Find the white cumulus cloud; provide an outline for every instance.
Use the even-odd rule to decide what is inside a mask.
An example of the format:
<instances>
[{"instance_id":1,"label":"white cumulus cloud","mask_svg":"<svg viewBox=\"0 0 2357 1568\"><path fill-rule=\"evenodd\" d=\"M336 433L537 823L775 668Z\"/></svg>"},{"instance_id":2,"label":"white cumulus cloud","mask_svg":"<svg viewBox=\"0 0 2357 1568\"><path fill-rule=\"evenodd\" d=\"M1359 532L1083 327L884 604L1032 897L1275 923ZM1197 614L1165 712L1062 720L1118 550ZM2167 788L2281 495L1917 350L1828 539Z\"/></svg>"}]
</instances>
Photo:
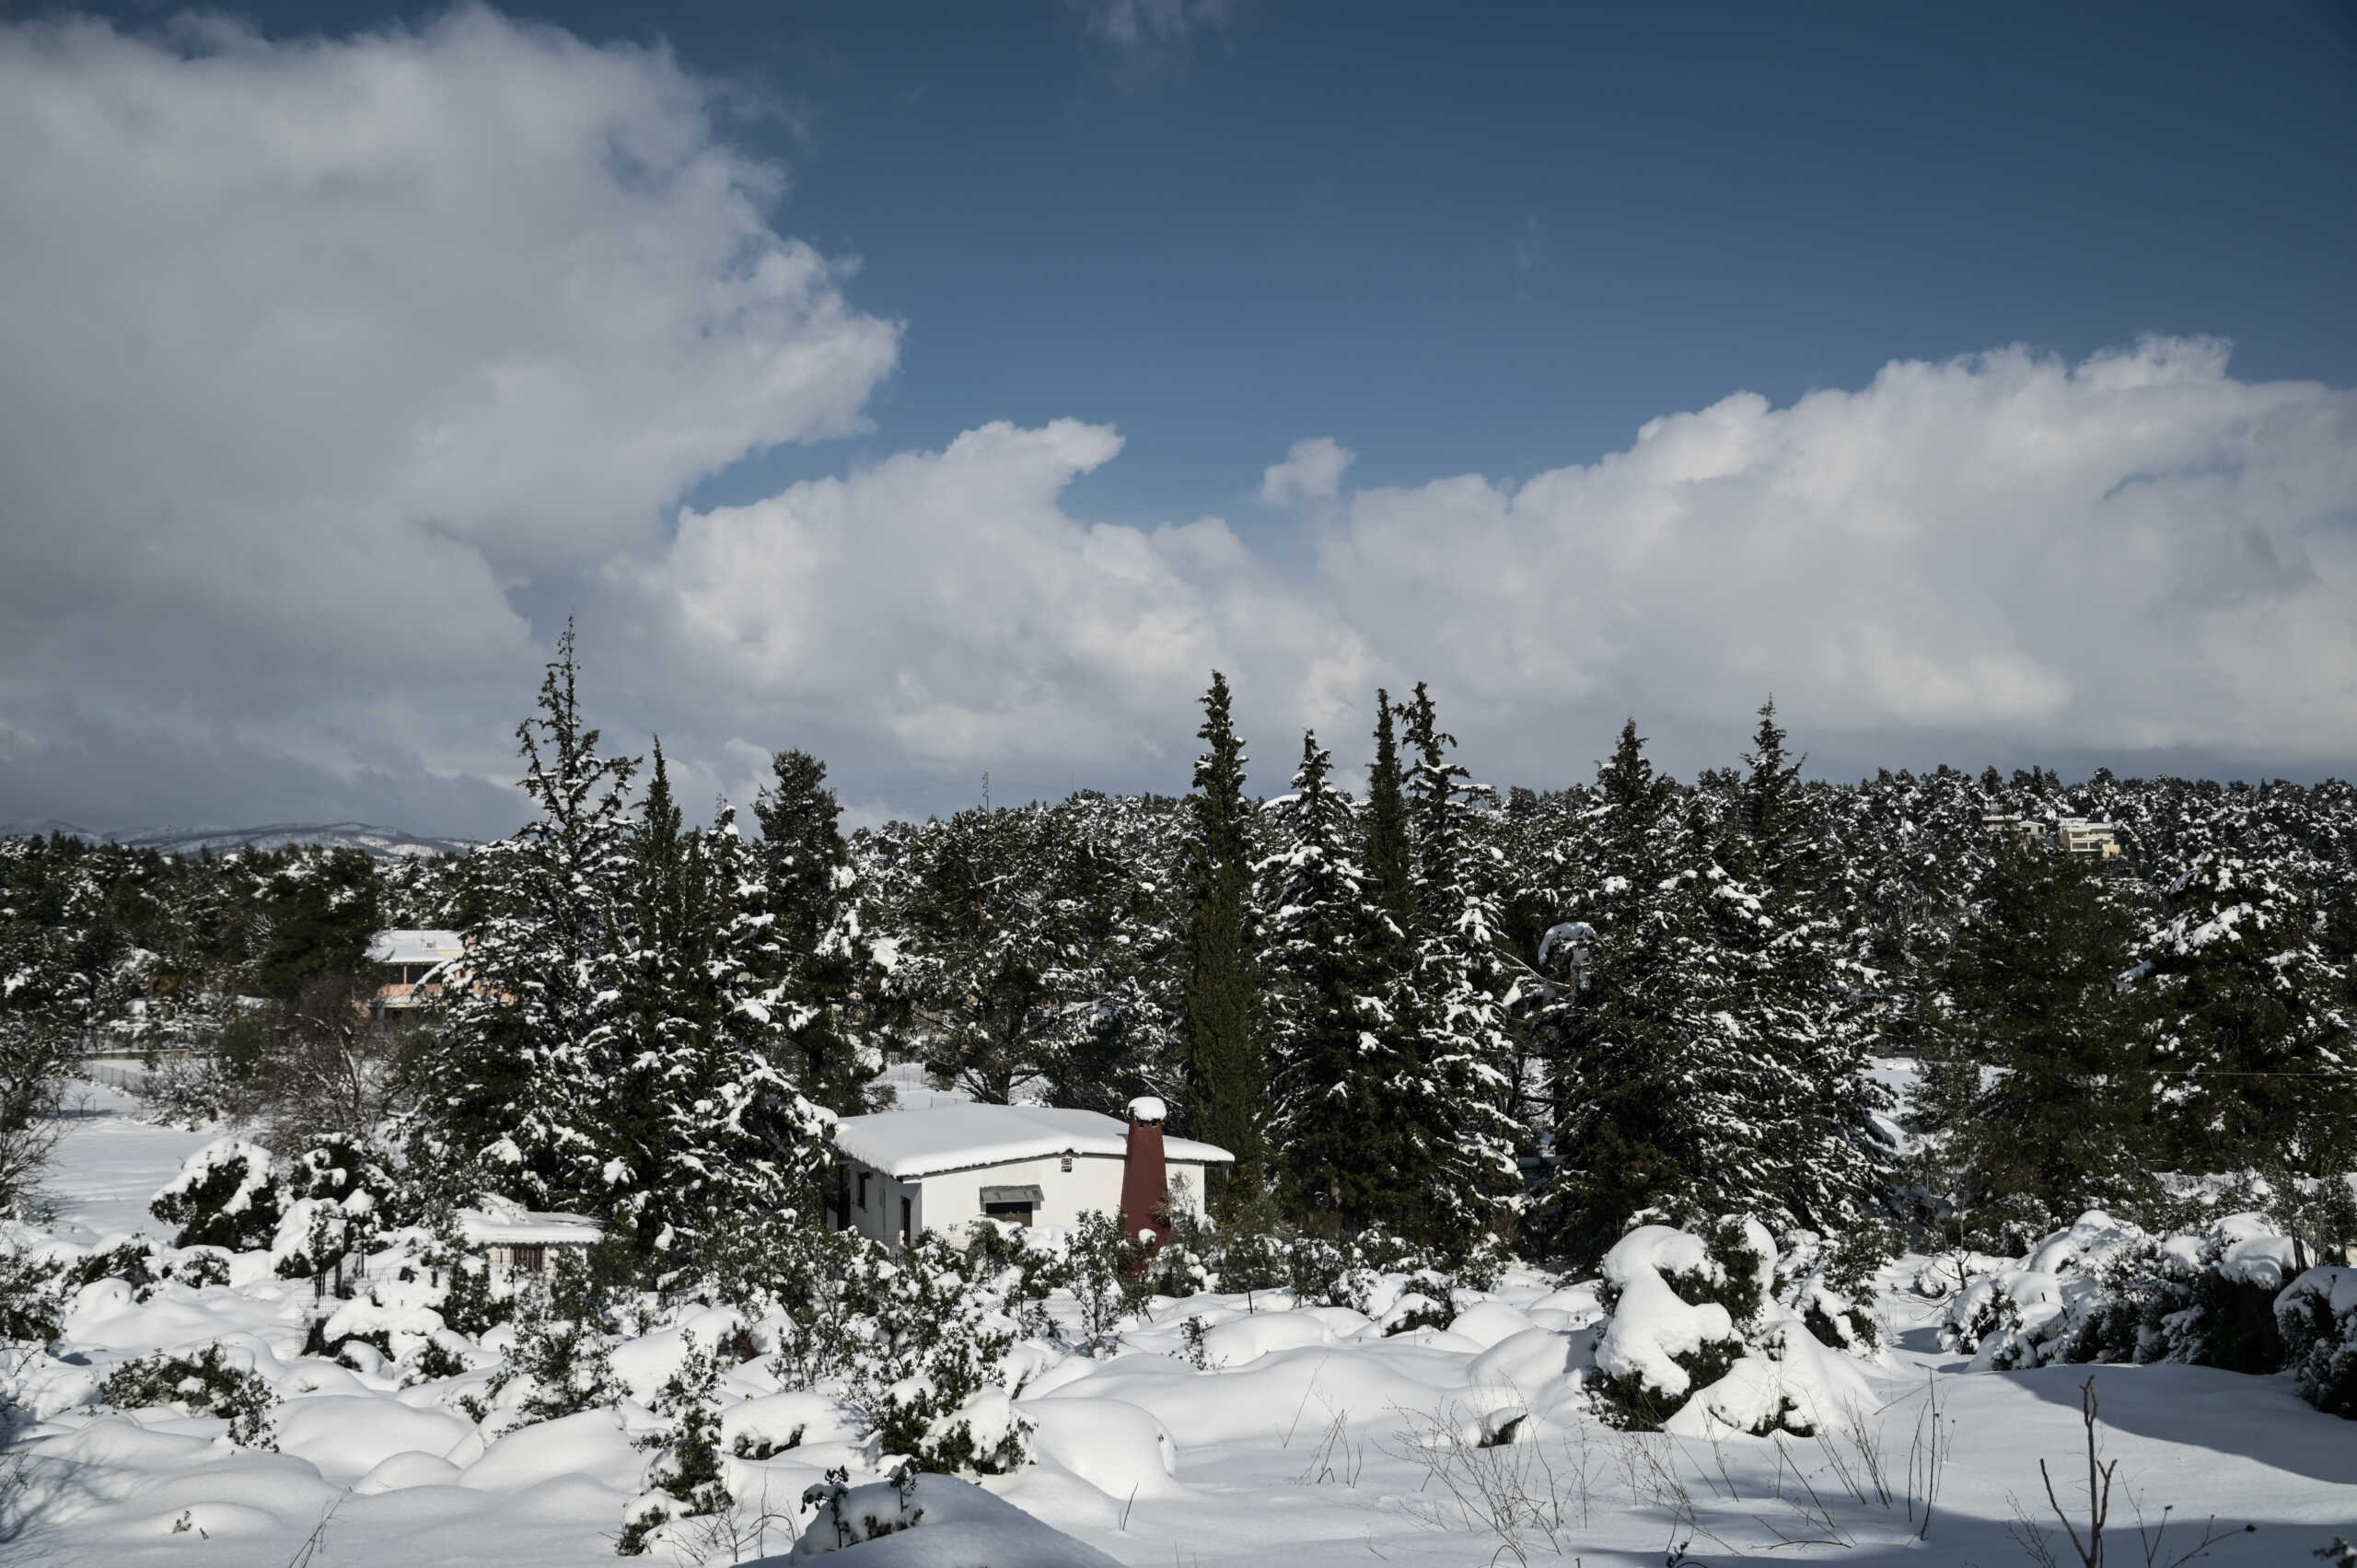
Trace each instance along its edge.
<instances>
[{"instance_id":1,"label":"white cumulus cloud","mask_svg":"<svg viewBox=\"0 0 2357 1568\"><path fill-rule=\"evenodd\" d=\"M714 703L775 734L819 723L904 764L1079 762L1126 767L1185 753L1190 706L1216 664L1244 670L1253 707L1285 723L1343 712L1374 677L1362 639L1257 559L1218 517L1150 529L1081 521L1064 511L1060 495L1071 480L1114 459L1121 441L1110 428L1062 419L1034 430L997 423L966 433L939 453L905 453L846 478L805 482L756 505L683 516L675 547L660 563L622 573L657 622L673 628L672 657L707 677Z\"/></svg>"},{"instance_id":2,"label":"white cumulus cloud","mask_svg":"<svg viewBox=\"0 0 2357 1568\"><path fill-rule=\"evenodd\" d=\"M715 122L713 92L658 51L586 45L566 34L461 8L422 29L280 43L221 22L134 37L81 18L0 29L0 473L9 570L0 575L0 699L36 737L59 727L58 692L87 715L244 725L288 749L349 753L357 738L434 752L449 738L408 699L482 676L528 679L537 653L511 595L517 586L659 542L664 510L694 481L761 446L845 432L897 354L897 329L846 304L841 267L769 226L783 175L731 148ZM297 710L316 726L308 738L284 733Z\"/></svg>"},{"instance_id":3,"label":"white cumulus cloud","mask_svg":"<svg viewBox=\"0 0 2357 1568\"><path fill-rule=\"evenodd\" d=\"M1474 475L1353 494L1320 552L1321 587L1386 658L1453 689L1500 738L1553 714L1615 710L1713 722L1731 734L1745 709L1771 690L1785 711L1822 734L1959 737L1992 747L2178 749L2325 763L2351 757L2357 710L2357 397L2311 383L2244 383L2230 375L2223 344L2156 338L2074 365L2016 348L1939 364L1891 363L1864 389L1817 391L1782 410L1749 393L1646 424L1630 449L1505 487Z\"/></svg>"},{"instance_id":4,"label":"white cumulus cloud","mask_svg":"<svg viewBox=\"0 0 2357 1568\"><path fill-rule=\"evenodd\" d=\"M1339 496L1342 476L1355 459L1355 454L1327 436L1299 440L1292 446L1285 461L1265 468L1259 496L1263 505L1278 508L1330 504Z\"/></svg>"}]
</instances>

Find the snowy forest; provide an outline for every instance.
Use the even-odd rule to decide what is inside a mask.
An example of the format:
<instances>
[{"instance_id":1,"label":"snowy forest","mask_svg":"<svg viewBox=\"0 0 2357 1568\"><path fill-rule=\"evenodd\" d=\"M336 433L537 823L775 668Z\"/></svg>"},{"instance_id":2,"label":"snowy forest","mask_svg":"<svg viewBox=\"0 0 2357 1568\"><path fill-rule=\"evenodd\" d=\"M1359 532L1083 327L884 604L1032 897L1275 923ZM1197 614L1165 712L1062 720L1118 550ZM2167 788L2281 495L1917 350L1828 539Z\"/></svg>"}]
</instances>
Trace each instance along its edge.
<instances>
[{"instance_id":1,"label":"snowy forest","mask_svg":"<svg viewBox=\"0 0 2357 1568\"><path fill-rule=\"evenodd\" d=\"M1592 778L1545 790L1479 783L1430 690L1378 693L1371 734L1240 738L1219 675L1202 697L1193 788L1181 798L1093 793L843 833L823 761L783 749L759 797L693 826L655 741L635 756L586 726L569 639L517 735L531 820L466 854L405 860L306 847L176 857L55 836L0 841L0 1198L10 1216L0 1291L17 1420L163 1407L265 1448L306 1405L273 1380L318 1361L489 1444L617 1410L644 1471L608 1529L616 1551L729 1562L764 1540L763 1466L825 1450L800 1518L857 1494L909 1525L912 1475L1006 1477L1110 1439L1039 1414L1062 1365L1146 1348L1199 1375L1284 1350L1262 1319L1484 1353L1537 1333L1573 1374L1490 1370L1514 1387L1445 1463L1572 1430L1831 1440L1894 1352L1893 1296L1973 1370L2164 1363L2275 1377L2326 1414L2357 1409L2357 794L2348 786L1940 770L1821 782L1767 702L1746 749L1686 782L1659 772L1633 720ZM1235 1153L1202 1219L1146 1249L1108 1221L1054 1239L980 1226L894 1250L830 1226L832 1127L917 1083L954 1098L1105 1111L1158 1097L1175 1132ZM151 1208L169 1237L64 1239L43 1227L77 1072L94 1052L133 1063L142 1124L203 1134ZM453 1214L487 1195L598 1221L606 1240L543 1286L498 1278L458 1239ZM81 1318L245 1292L244 1334L78 1365L60 1349ZM463 979L414 1012L372 1008L371 938L404 927L464 933ZM1558 1494L1421 1522L1526 1562L1579 1540ZM1724 1522L1655 1484L1675 1562L1733 1552ZM2013 1539L2055 1549L2093 1499L2016 1509ZM2072 818L2110 824L2118 854L2072 853L2050 825ZM8 1527L39 1527L39 1487L23 1483ZM1857 1544L1872 1532L1829 1516L1811 1539Z\"/></svg>"}]
</instances>

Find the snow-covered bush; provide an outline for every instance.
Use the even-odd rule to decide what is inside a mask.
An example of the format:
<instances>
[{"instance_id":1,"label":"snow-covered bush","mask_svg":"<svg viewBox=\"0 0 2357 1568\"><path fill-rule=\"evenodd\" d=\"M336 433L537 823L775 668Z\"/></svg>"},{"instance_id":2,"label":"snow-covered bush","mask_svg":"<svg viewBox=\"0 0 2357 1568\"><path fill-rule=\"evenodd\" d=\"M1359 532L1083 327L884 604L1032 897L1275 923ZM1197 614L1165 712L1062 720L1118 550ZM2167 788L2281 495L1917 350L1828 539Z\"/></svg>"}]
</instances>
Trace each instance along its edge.
<instances>
[{"instance_id":1,"label":"snow-covered bush","mask_svg":"<svg viewBox=\"0 0 2357 1568\"><path fill-rule=\"evenodd\" d=\"M1851 1409L1873 1402L1857 1364L1819 1342L1801 1315L1772 1295L1777 1250L1764 1225L1747 1218L1721 1220L1703 1236L1662 1225L1641 1226L1616 1244L1605 1260L1599 1298L1607 1313L1595 1348L1595 1404L1607 1422L1627 1428L1713 1436L1731 1432L1815 1435Z\"/></svg>"},{"instance_id":2,"label":"snow-covered bush","mask_svg":"<svg viewBox=\"0 0 2357 1568\"><path fill-rule=\"evenodd\" d=\"M1079 1307L1085 1347L1092 1353L1109 1343L1120 1322L1142 1309L1155 1292L1146 1269L1147 1251L1144 1244L1124 1233L1119 1218L1094 1210L1081 1214L1065 1249L1065 1280Z\"/></svg>"},{"instance_id":3,"label":"snow-covered bush","mask_svg":"<svg viewBox=\"0 0 2357 1568\"><path fill-rule=\"evenodd\" d=\"M248 1446L273 1448L273 1416L277 1399L269 1383L253 1370L250 1353L214 1343L194 1353L158 1353L119 1364L99 1385L99 1397L103 1402L123 1411L167 1406L184 1415L226 1418L230 1440Z\"/></svg>"},{"instance_id":4,"label":"snow-covered bush","mask_svg":"<svg viewBox=\"0 0 2357 1568\"><path fill-rule=\"evenodd\" d=\"M498 1434L618 1402L625 1392L614 1376L605 1306L583 1261L568 1255L560 1258L556 1277L551 1283L527 1283L517 1291L516 1318L505 1330L505 1361L491 1381L479 1418Z\"/></svg>"},{"instance_id":5,"label":"snow-covered bush","mask_svg":"<svg viewBox=\"0 0 2357 1568\"><path fill-rule=\"evenodd\" d=\"M838 1390L868 1417L885 1451L911 1458L926 1470L999 1473L1027 1462L1026 1424L1014 1415L1004 1360L1017 1340L1048 1327L1039 1298L1070 1275L1069 1259L1011 1249L1011 1243L962 1248L930 1233L895 1252L854 1233L828 1230L786 1217L743 1221L706 1243L698 1271L714 1280L710 1295L747 1315L769 1319L777 1337L768 1367L789 1388ZM725 1285L715 1276L735 1270Z\"/></svg>"},{"instance_id":6,"label":"snow-covered bush","mask_svg":"<svg viewBox=\"0 0 2357 1568\"><path fill-rule=\"evenodd\" d=\"M715 1354L691 1342L679 1366L656 1395L653 1410L667 1422L665 1431L641 1444L658 1450L644 1477L644 1492L629 1505L616 1548L619 1556L644 1555L663 1539L663 1527L674 1520L723 1514L736 1503L724 1474L721 1446L722 1428L717 1400L722 1365Z\"/></svg>"},{"instance_id":7,"label":"snow-covered bush","mask_svg":"<svg viewBox=\"0 0 2357 1568\"><path fill-rule=\"evenodd\" d=\"M230 1254L221 1248L198 1247L182 1249L162 1268L161 1275L194 1290L226 1285L230 1279Z\"/></svg>"},{"instance_id":8,"label":"snow-covered bush","mask_svg":"<svg viewBox=\"0 0 2357 1568\"><path fill-rule=\"evenodd\" d=\"M2294 1243L2273 1233L2257 1214L2227 1215L2204 1233L2157 1237L2099 1211L2089 1211L2071 1226L2048 1236L2020 1262L1999 1264L1974 1279L1948 1303L1941 1331L1944 1345L1975 1353L1975 1366L2005 1370L2055 1363L2177 1362L2267 1374L2283 1365L2284 1347L2270 1307L2290 1272Z\"/></svg>"},{"instance_id":9,"label":"snow-covered bush","mask_svg":"<svg viewBox=\"0 0 2357 1568\"><path fill-rule=\"evenodd\" d=\"M0 1245L0 1342L44 1344L55 1338L62 1329L64 1303L55 1286L56 1270L30 1251ZM7 1390L0 1388L0 1404L6 1401Z\"/></svg>"},{"instance_id":10,"label":"snow-covered bush","mask_svg":"<svg viewBox=\"0 0 2357 1568\"><path fill-rule=\"evenodd\" d=\"M2287 1363L2305 1398L2321 1411L2357 1420L2357 1267L2327 1266L2308 1269L2282 1292L2274 1303L2274 1314L2287 1352Z\"/></svg>"},{"instance_id":11,"label":"snow-covered bush","mask_svg":"<svg viewBox=\"0 0 2357 1568\"><path fill-rule=\"evenodd\" d=\"M1875 1242L1862 1233L1831 1237L1801 1228L1782 1237L1773 1276L1776 1299L1799 1315L1812 1334L1828 1346L1860 1353L1871 1353L1880 1343L1880 1327L1871 1309L1873 1275L1881 1260Z\"/></svg>"},{"instance_id":12,"label":"snow-covered bush","mask_svg":"<svg viewBox=\"0 0 2357 1568\"><path fill-rule=\"evenodd\" d=\"M1755 1251L1741 1226L1720 1226L1709 1242L1687 1231L1648 1225L1631 1232L1614 1246L1603 1260L1600 1299L1608 1315L1595 1356L1599 1376L1596 1396L1602 1414L1614 1425L1641 1430L1657 1429L1696 1389L1715 1384L1742 1357L1745 1344L1735 1325L1759 1309L1762 1297L1760 1275L1773 1261L1772 1242Z\"/></svg>"},{"instance_id":13,"label":"snow-covered bush","mask_svg":"<svg viewBox=\"0 0 2357 1568\"><path fill-rule=\"evenodd\" d=\"M929 1471L1003 1473L1026 1463L1028 1424L1015 1415L1001 1368L1016 1338L1017 1325L998 1295L970 1277L964 1253L929 1235L896 1255L876 1300L871 1356L852 1381L888 1453L908 1456Z\"/></svg>"},{"instance_id":14,"label":"snow-covered bush","mask_svg":"<svg viewBox=\"0 0 2357 1568\"><path fill-rule=\"evenodd\" d=\"M227 1116L237 1087L214 1055L202 1056L164 1060L136 1081L135 1096L142 1104L145 1119L158 1125L192 1131L215 1127Z\"/></svg>"},{"instance_id":15,"label":"snow-covered bush","mask_svg":"<svg viewBox=\"0 0 2357 1568\"><path fill-rule=\"evenodd\" d=\"M247 1139L229 1137L214 1141L190 1156L177 1177L156 1195L149 1207L156 1218L179 1227L175 1246L209 1245L238 1252L267 1248L274 1241L287 1196L284 1177L270 1150Z\"/></svg>"}]
</instances>

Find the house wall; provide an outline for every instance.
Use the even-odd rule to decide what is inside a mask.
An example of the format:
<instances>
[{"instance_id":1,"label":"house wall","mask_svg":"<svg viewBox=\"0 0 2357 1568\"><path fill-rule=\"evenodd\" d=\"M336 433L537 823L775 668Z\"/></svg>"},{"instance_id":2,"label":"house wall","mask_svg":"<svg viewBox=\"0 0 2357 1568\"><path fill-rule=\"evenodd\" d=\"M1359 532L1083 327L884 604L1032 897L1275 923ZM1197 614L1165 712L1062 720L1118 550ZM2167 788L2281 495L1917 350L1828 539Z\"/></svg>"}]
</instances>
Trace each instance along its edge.
<instances>
[{"instance_id":1,"label":"house wall","mask_svg":"<svg viewBox=\"0 0 2357 1568\"><path fill-rule=\"evenodd\" d=\"M985 1186L1037 1186L1042 1190L1042 1204L1032 1215L1035 1226L1071 1227L1089 1210L1111 1214L1119 1210L1123 1163L1121 1156L1081 1154L1072 1156L1073 1170L1063 1171L1062 1156L1017 1161L933 1175L902 1182L853 1160L846 1160L852 1189L847 1207L850 1227L878 1240L893 1242L899 1238L899 1199L911 1197L913 1230L935 1229L961 1239L970 1222L982 1216L981 1191ZM1199 1216L1202 1212L1206 1171L1200 1162L1168 1161L1172 1188L1181 1208ZM859 1175L867 1172L868 1205L864 1211L858 1202Z\"/></svg>"}]
</instances>

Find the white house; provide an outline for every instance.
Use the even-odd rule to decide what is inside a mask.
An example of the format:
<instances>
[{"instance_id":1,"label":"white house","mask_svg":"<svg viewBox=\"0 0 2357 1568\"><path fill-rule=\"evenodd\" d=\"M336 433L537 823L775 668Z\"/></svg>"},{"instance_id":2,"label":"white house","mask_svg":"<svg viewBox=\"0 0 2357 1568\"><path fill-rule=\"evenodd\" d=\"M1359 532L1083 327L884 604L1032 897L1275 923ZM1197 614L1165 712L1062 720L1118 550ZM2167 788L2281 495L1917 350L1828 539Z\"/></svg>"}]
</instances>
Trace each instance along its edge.
<instances>
[{"instance_id":1,"label":"white house","mask_svg":"<svg viewBox=\"0 0 2357 1568\"><path fill-rule=\"evenodd\" d=\"M558 1258L567 1248L585 1251L603 1239L603 1228L592 1218L569 1213L528 1211L511 1200L493 1194L482 1194L474 1206L459 1209L456 1216L459 1232L469 1245L483 1251L494 1268L505 1271L514 1278L528 1275L554 1276Z\"/></svg>"},{"instance_id":2,"label":"white house","mask_svg":"<svg viewBox=\"0 0 2357 1568\"><path fill-rule=\"evenodd\" d=\"M930 1229L961 1239L971 1222L983 1216L1027 1225L1070 1226L1086 1212L1120 1213L1135 1132L1139 1160L1164 1168L1140 1169L1138 1179L1153 1191L1167 1191L1174 1206L1201 1214L1209 1167L1234 1163L1229 1151L1195 1140L1162 1137L1160 1101L1133 1101L1132 1123L1086 1110L982 1104L956 1104L844 1118L837 1124L836 1223L882 1241L901 1242Z\"/></svg>"},{"instance_id":3,"label":"white house","mask_svg":"<svg viewBox=\"0 0 2357 1568\"><path fill-rule=\"evenodd\" d=\"M404 1009L419 1006L441 993L449 974L446 967L466 955L462 935L453 931L396 929L380 932L372 940L366 958L377 970L376 1005L381 1008Z\"/></svg>"}]
</instances>

